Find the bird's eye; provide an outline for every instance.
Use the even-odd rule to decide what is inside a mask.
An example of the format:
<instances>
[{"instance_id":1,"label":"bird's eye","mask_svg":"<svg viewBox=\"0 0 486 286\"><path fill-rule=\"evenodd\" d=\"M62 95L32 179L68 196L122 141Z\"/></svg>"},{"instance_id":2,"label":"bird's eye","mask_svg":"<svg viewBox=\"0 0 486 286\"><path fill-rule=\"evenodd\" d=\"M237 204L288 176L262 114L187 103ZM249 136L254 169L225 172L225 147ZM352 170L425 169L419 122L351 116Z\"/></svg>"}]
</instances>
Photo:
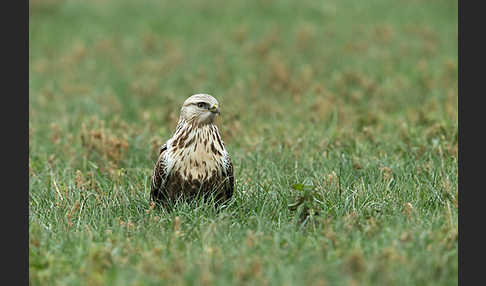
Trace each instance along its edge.
<instances>
[{"instance_id":1,"label":"bird's eye","mask_svg":"<svg viewBox=\"0 0 486 286\"><path fill-rule=\"evenodd\" d=\"M202 108L206 105L202 102L200 102L196 105L200 108Z\"/></svg>"}]
</instances>

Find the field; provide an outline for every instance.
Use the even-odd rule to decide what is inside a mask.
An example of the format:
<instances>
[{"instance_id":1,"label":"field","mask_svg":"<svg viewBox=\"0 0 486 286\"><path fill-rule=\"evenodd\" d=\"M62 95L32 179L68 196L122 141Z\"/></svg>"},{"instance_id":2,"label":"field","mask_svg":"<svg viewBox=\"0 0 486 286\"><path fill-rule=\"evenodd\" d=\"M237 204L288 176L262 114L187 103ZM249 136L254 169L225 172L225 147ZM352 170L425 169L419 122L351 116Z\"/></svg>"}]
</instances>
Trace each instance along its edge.
<instances>
[{"instance_id":1,"label":"field","mask_svg":"<svg viewBox=\"0 0 486 286\"><path fill-rule=\"evenodd\" d=\"M458 273L458 55L457 1L390 1L386 0L348 1L255 1L154 1L30 1L29 22L29 282L34 285L457 285ZM228 207L218 210L210 205L198 203L180 205L170 214L149 204L150 179L159 146L173 134L182 102L193 93L210 93L220 101L222 113L217 122L235 167L236 192Z\"/></svg>"}]
</instances>

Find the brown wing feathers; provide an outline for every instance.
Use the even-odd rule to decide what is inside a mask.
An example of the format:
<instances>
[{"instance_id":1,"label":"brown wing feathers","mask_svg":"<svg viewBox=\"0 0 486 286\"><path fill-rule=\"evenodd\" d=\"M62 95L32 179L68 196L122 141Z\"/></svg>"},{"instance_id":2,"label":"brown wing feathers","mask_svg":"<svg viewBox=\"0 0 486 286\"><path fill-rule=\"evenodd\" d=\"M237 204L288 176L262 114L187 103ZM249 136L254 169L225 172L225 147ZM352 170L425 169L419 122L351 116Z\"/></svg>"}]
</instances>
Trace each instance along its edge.
<instances>
[{"instance_id":1,"label":"brown wing feathers","mask_svg":"<svg viewBox=\"0 0 486 286\"><path fill-rule=\"evenodd\" d=\"M233 165L231 159L228 155L228 162L229 162L227 167L225 170L225 194L228 199L232 197L234 188L234 182Z\"/></svg>"},{"instance_id":2,"label":"brown wing feathers","mask_svg":"<svg viewBox=\"0 0 486 286\"><path fill-rule=\"evenodd\" d=\"M166 162L164 156L164 154L167 150L167 146L165 143L161 148L160 150L158 159L155 166L152 178L151 189L151 197L153 201L157 201L161 199L161 189L164 189L165 182L167 178L166 169Z\"/></svg>"}]
</instances>

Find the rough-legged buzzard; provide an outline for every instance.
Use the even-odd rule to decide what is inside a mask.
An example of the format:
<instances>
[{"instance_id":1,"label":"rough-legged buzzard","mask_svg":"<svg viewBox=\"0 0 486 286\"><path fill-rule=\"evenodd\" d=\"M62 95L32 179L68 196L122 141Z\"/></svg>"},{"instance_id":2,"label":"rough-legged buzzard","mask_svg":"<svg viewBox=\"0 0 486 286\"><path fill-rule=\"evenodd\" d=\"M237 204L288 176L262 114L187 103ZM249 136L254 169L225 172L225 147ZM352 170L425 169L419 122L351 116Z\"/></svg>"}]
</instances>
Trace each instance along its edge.
<instances>
[{"instance_id":1,"label":"rough-legged buzzard","mask_svg":"<svg viewBox=\"0 0 486 286\"><path fill-rule=\"evenodd\" d=\"M234 187L233 164L222 140L215 122L215 118L220 112L217 99L207 94L195 94L187 99L182 106L178 123L174 135L161 147L158 159L155 166L151 183L151 199L155 202L168 207L177 200L189 200L197 198L201 195L205 198L212 195L217 204L224 203L232 197Z\"/></svg>"}]
</instances>

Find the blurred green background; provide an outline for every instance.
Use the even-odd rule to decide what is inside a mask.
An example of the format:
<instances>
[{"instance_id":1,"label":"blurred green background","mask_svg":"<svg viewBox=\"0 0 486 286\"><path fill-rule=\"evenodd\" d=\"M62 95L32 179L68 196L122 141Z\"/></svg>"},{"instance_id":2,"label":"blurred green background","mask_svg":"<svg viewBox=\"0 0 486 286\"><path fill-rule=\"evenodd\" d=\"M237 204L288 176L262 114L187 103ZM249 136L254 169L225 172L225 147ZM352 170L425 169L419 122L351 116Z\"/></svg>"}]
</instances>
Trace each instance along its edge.
<instances>
[{"instance_id":1,"label":"blurred green background","mask_svg":"<svg viewBox=\"0 0 486 286\"><path fill-rule=\"evenodd\" d=\"M350 1L255 1L87 1L31 0L29 10L29 199L30 284L88 285L156 285L162 280L169 284L376 285L457 285L457 150L458 36L457 1L384 0ZM149 180L159 146L173 134L182 102L194 93L209 93L217 98L223 111L218 124L235 165L237 192L232 207L218 214L209 208L184 207L172 214L154 213L148 202ZM286 206L297 202L302 204L297 210Z\"/></svg>"}]
</instances>

